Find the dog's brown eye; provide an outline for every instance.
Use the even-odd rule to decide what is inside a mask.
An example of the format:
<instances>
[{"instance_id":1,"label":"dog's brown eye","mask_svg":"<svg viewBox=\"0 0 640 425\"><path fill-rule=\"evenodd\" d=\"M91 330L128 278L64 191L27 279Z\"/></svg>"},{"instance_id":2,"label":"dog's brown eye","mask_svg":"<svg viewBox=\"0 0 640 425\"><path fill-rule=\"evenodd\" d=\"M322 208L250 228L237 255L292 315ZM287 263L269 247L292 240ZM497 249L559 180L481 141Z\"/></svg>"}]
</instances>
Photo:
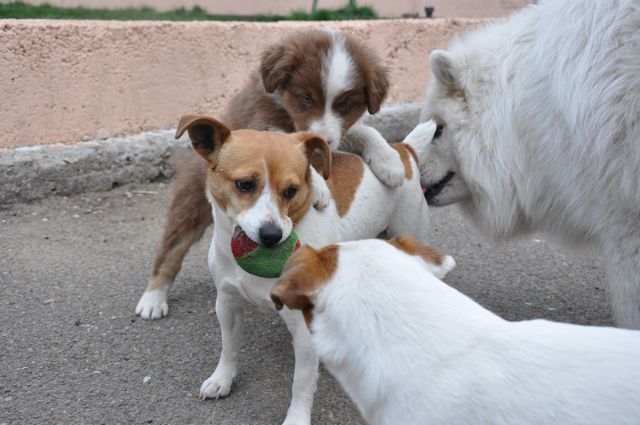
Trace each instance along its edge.
<instances>
[{"instance_id":1,"label":"dog's brown eye","mask_svg":"<svg viewBox=\"0 0 640 425\"><path fill-rule=\"evenodd\" d=\"M292 199L297 193L298 192L298 188L291 186L282 192L282 196L288 199Z\"/></svg>"},{"instance_id":2,"label":"dog's brown eye","mask_svg":"<svg viewBox=\"0 0 640 425\"><path fill-rule=\"evenodd\" d=\"M435 133L433 137L434 139L438 138L442 135L443 129L444 128L443 125L438 124Z\"/></svg>"},{"instance_id":3,"label":"dog's brown eye","mask_svg":"<svg viewBox=\"0 0 640 425\"><path fill-rule=\"evenodd\" d=\"M250 180L238 180L236 181L235 182L235 187L242 192L253 192L255 189L256 185L254 181Z\"/></svg>"},{"instance_id":4,"label":"dog's brown eye","mask_svg":"<svg viewBox=\"0 0 640 425\"><path fill-rule=\"evenodd\" d=\"M348 100L344 100L346 101L341 102L337 105L337 109L341 114L345 114L349 112L351 108L351 104Z\"/></svg>"},{"instance_id":5,"label":"dog's brown eye","mask_svg":"<svg viewBox=\"0 0 640 425\"><path fill-rule=\"evenodd\" d=\"M313 101L311 97L307 95L300 95L298 99L301 109L306 110L312 107L313 105Z\"/></svg>"}]
</instances>

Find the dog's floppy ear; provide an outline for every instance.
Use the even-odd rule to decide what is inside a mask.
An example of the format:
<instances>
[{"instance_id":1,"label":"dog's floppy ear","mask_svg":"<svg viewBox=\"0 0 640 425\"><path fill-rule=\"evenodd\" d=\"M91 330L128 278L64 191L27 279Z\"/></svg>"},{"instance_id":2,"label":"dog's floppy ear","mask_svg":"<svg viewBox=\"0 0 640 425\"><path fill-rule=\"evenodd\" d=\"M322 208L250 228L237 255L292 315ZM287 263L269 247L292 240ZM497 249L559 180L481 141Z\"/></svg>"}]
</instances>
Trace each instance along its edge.
<instances>
[{"instance_id":1,"label":"dog's floppy ear","mask_svg":"<svg viewBox=\"0 0 640 425\"><path fill-rule=\"evenodd\" d=\"M311 299L312 293L314 289L312 283L315 277L318 261L318 254L316 250L308 246L303 246L294 253L287 262L279 279L272 289L270 296L277 310L281 310L285 306L293 310L309 311L313 306Z\"/></svg>"},{"instance_id":2,"label":"dog's floppy ear","mask_svg":"<svg viewBox=\"0 0 640 425\"><path fill-rule=\"evenodd\" d=\"M186 130L187 130L193 147L197 153L209 162L215 164L218 153L222 145L226 142L230 135L230 129L215 119L207 116L186 115L181 118L177 128L175 138L179 139Z\"/></svg>"},{"instance_id":3,"label":"dog's floppy ear","mask_svg":"<svg viewBox=\"0 0 640 425\"><path fill-rule=\"evenodd\" d=\"M320 287L334 274L337 266L338 245L330 245L319 250L314 249L308 246L303 246L293 254L285 265L282 275L272 289L271 298L277 310L281 310L285 305L290 309L302 310L306 323L310 324L315 295Z\"/></svg>"},{"instance_id":4,"label":"dog's floppy ear","mask_svg":"<svg viewBox=\"0 0 640 425\"><path fill-rule=\"evenodd\" d=\"M290 273L282 275L272 290L270 297L278 311L282 309L285 306L293 310L304 310L313 307L309 294L305 292L304 286L298 281L300 277L298 273Z\"/></svg>"},{"instance_id":5,"label":"dog's floppy ear","mask_svg":"<svg viewBox=\"0 0 640 425\"><path fill-rule=\"evenodd\" d=\"M367 83L365 88L366 94L366 102L369 113L374 114L378 112L388 93L390 83L387 69L377 61L374 62L377 64L365 71Z\"/></svg>"},{"instance_id":6,"label":"dog's floppy ear","mask_svg":"<svg viewBox=\"0 0 640 425\"><path fill-rule=\"evenodd\" d=\"M293 52L282 45L277 45L269 48L262 54L260 69L260 73L263 85L265 89L268 93L272 93L280 86L285 84L290 77L294 69L296 58Z\"/></svg>"},{"instance_id":7,"label":"dog's floppy ear","mask_svg":"<svg viewBox=\"0 0 640 425\"><path fill-rule=\"evenodd\" d=\"M308 159L310 165L327 180L330 176L331 172L332 159L331 152L328 145L324 139L313 133L302 132L298 133L298 137L302 142L304 146L304 152Z\"/></svg>"},{"instance_id":8,"label":"dog's floppy ear","mask_svg":"<svg viewBox=\"0 0 640 425\"><path fill-rule=\"evenodd\" d=\"M456 66L454 60L453 55L449 52L442 50L433 50L429 57L429 62L431 66L432 72L437 81L450 93L462 92L462 87Z\"/></svg>"}]
</instances>

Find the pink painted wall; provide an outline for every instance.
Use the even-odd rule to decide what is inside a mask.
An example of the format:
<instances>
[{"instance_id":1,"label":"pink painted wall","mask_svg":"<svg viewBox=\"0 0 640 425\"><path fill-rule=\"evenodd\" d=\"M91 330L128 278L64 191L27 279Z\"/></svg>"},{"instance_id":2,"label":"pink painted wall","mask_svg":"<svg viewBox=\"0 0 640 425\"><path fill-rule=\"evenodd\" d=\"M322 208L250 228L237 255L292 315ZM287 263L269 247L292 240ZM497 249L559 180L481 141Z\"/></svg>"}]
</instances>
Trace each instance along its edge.
<instances>
[{"instance_id":1,"label":"pink painted wall","mask_svg":"<svg viewBox=\"0 0 640 425\"><path fill-rule=\"evenodd\" d=\"M47 3L67 7L119 8L149 6L161 11L174 9L180 7L191 8L197 5L212 13L239 15L272 14L287 14L295 10L301 10L310 11L312 0L22 0L28 3L35 4ZM424 6L435 6L435 17L466 17L473 18L502 17L516 9L533 2L533 0L359 0L358 5L372 6L381 16L390 17L399 17L404 13L414 13L419 12L424 17ZM318 0L318 8L335 8L344 6L348 0Z\"/></svg>"},{"instance_id":2,"label":"pink painted wall","mask_svg":"<svg viewBox=\"0 0 640 425\"><path fill-rule=\"evenodd\" d=\"M257 65L260 50L293 30L305 27L316 27L318 23L294 23L146 22L0 20L0 148L44 144L75 142L118 134L173 127L181 115L189 113L221 114L228 100L244 85L249 71ZM392 85L388 102L416 100L422 96L429 72L426 57L433 48L445 48L452 36L483 22L476 20L421 20L341 21L330 26L354 33L375 48L391 71Z\"/></svg>"}]
</instances>

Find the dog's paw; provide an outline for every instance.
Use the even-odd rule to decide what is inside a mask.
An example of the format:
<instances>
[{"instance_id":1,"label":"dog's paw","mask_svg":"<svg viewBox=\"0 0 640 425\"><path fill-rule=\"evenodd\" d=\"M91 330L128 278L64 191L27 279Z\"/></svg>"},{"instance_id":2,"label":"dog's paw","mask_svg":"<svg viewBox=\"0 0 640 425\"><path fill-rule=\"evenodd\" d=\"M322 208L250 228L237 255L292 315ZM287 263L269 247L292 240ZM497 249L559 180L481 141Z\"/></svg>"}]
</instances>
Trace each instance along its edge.
<instances>
[{"instance_id":1,"label":"dog's paw","mask_svg":"<svg viewBox=\"0 0 640 425\"><path fill-rule=\"evenodd\" d=\"M311 419L309 414L304 414L301 412L293 412L289 411L282 425L311 425Z\"/></svg>"},{"instance_id":2,"label":"dog's paw","mask_svg":"<svg viewBox=\"0 0 640 425\"><path fill-rule=\"evenodd\" d=\"M322 210L328 207L332 196L329 187L324 179L315 169L311 168L312 184L313 191L312 198L312 204L314 208L318 210Z\"/></svg>"},{"instance_id":3,"label":"dog's paw","mask_svg":"<svg viewBox=\"0 0 640 425\"><path fill-rule=\"evenodd\" d=\"M140 299L136 307L135 311L137 315L144 319L158 319L167 315L169 310L167 299L168 285L167 287L145 292Z\"/></svg>"},{"instance_id":4,"label":"dog's paw","mask_svg":"<svg viewBox=\"0 0 640 425\"><path fill-rule=\"evenodd\" d=\"M200 400L211 399L217 399L226 397L230 394L232 382L232 378L226 377L222 374L217 374L216 371L206 380L202 383L200 390Z\"/></svg>"},{"instance_id":5,"label":"dog's paw","mask_svg":"<svg viewBox=\"0 0 640 425\"><path fill-rule=\"evenodd\" d=\"M398 152L387 145L383 148L368 149L363 152L363 160L369 165L371 170L378 179L387 186L394 187L401 185L405 179L405 168Z\"/></svg>"},{"instance_id":6,"label":"dog's paw","mask_svg":"<svg viewBox=\"0 0 640 425\"><path fill-rule=\"evenodd\" d=\"M304 420L292 419L286 418L282 425L310 425L312 421L308 420Z\"/></svg>"}]
</instances>

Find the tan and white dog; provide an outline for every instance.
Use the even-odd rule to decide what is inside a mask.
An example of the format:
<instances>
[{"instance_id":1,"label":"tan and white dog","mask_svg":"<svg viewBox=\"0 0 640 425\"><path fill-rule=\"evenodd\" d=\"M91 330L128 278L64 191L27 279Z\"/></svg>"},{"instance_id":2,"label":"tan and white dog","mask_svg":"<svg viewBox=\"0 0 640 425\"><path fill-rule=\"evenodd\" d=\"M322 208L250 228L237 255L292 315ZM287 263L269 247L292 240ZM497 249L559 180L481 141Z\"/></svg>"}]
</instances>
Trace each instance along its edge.
<instances>
[{"instance_id":1,"label":"tan and white dog","mask_svg":"<svg viewBox=\"0 0 640 425\"><path fill-rule=\"evenodd\" d=\"M432 273L435 256L413 239L404 237L390 241L370 240L342 243L317 250L305 246L292 255L272 293L274 304L304 311L310 328L312 344L323 363L355 402L367 423L374 425L472 424L521 425L561 424L566 425L640 425L640 332L612 328L571 325L541 320L514 322L505 321L443 282Z\"/></svg>"},{"instance_id":2,"label":"tan and white dog","mask_svg":"<svg viewBox=\"0 0 640 425\"><path fill-rule=\"evenodd\" d=\"M330 30L307 30L294 33L264 50L258 69L251 73L247 84L230 101L223 120L231 129L275 130L290 133L297 131L311 131L323 137L333 151L340 150L358 153L381 181L393 188L403 183L404 169L401 159L377 130L364 124L362 119L366 112L373 114L378 111L387 95L389 84L388 72L379 57L361 41L349 34ZM184 256L212 222L211 209L204 192L207 164L197 155L189 153L176 162L176 179L163 238L157 250L153 270L144 293L135 308L136 313L145 319L156 319L167 315L169 310L168 293L181 267ZM322 192L315 195L314 204L322 210L327 201Z\"/></svg>"},{"instance_id":3,"label":"tan and white dog","mask_svg":"<svg viewBox=\"0 0 640 425\"><path fill-rule=\"evenodd\" d=\"M402 158L405 169L405 180L399 187L391 188L380 182L358 156L350 154L331 153L326 142L314 133L283 133L249 130L232 131L214 119L202 116L185 116L179 123L177 137L188 131L193 147L207 162L206 193L210 201L214 218L214 234L209 253L209 265L217 290L216 311L221 326L222 350L218 365L212 375L201 385L201 398L220 398L228 395L237 370L244 302L248 301L264 309L275 309L269 294L277 279L264 279L249 274L239 267L232 255L230 244L237 225L256 243L270 247L287 239L294 228L303 244L318 247L341 241L375 237L385 231L391 235L412 234L422 241L426 240L429 227L428 207L421 190L418 166L411 148L401 144L393 146ZM300 312L284 309L279 312L293 336L295 364L291 403L285 420L286 424L309 424L318 371L318 358L310 344L309 333ZM311 207L313 191L324 190L329 194L327 207L320 210ZM312 179L312 167L328 181ZM313 187L322 184L323 188Z\"/></svg>"}]
</instances>

